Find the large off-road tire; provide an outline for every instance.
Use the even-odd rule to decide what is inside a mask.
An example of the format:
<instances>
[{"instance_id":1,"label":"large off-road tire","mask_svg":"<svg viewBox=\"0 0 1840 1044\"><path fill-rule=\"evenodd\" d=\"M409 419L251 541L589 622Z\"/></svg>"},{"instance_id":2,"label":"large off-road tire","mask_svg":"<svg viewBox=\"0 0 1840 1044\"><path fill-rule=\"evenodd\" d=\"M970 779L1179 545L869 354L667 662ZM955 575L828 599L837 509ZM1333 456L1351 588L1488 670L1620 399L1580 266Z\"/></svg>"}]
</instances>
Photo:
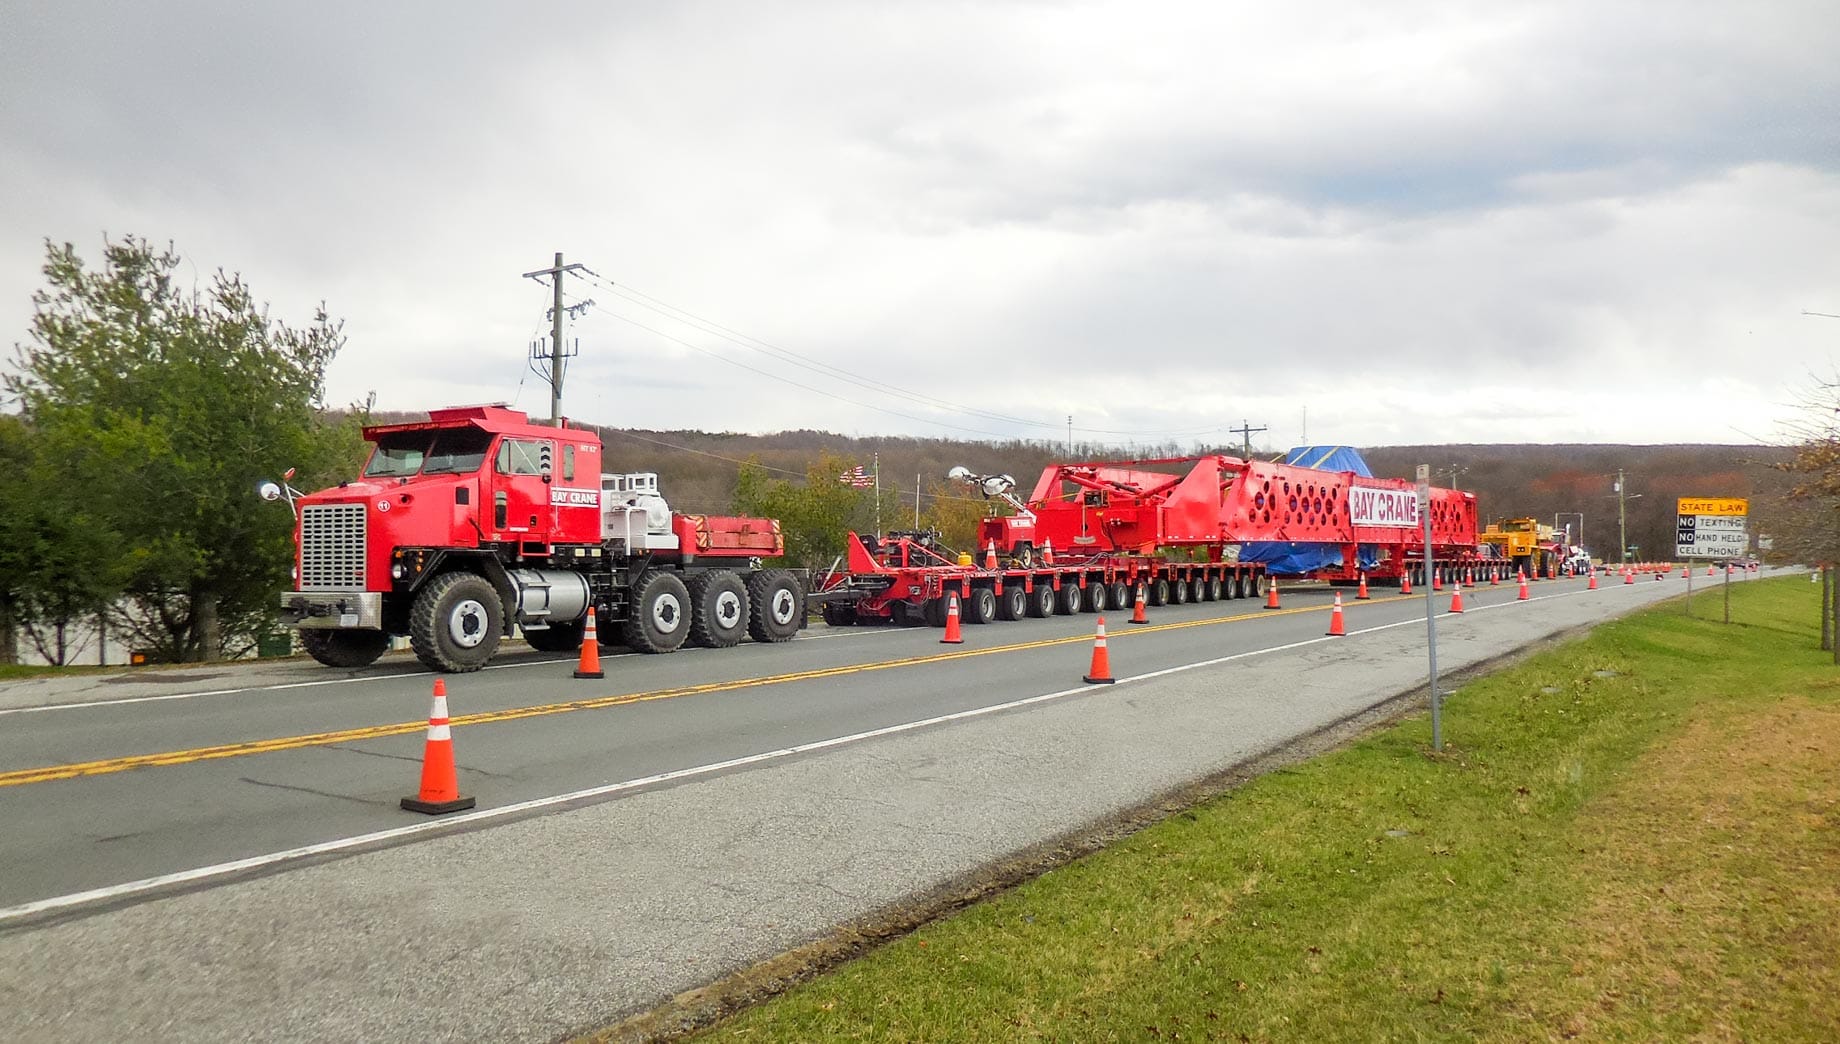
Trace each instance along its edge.
<instances>
[{"instance_id":1,"label":"large off-road tire","mask_svg":"<svg viewBox=\"0 0 1840 1044\"><path fill-rule=\"evenodd\" d=\"M770 643L788 641L796 635L804 610L803 592L796 575L783 570L765 570L750 575L747 581L750 604L748 632L757 642Z\"/></svg>"},{"instance_id":2,"label":"large off-road tire","mask_svg":"<svg viewBox=\"0 0 1840 1044\"><path fill-rule=\"evenodd\" d=\"M565 623L552 623L548 628L523 632L524 639L531 648L539 651L555 653L572 653L578 651L583 641L585 626L584 619Z\"/></svg>"},{"instance_id":3,"label":"large off-road tire","mask_svg":"<svg viewBox=\"0 0 1840 1044\"><path fill-rule=\"evenodd\" d=\"M1028 597L1021 582L1006 584L1002 594L996 596L998 602L997 618L1004 621L1014 621L1024 618L1027 612Z\"/></svg>"},{"instance_id":4,"label":"large off-road tire","mask_svg":"<svg viewBox=\"0 0 1840 1044\"><path fill-rule=\"evenodd\" d=\"M1055 614L1057 601L1055 592L1048 582L1037 582L1028 596L1027 615L1034 618L1048 618Z\"/></svg>"},{"instance_id":5,"label":"large off-road tire","mask_svg":"<svg viewBox=\"0 0 1840 1044\"><path fill-rule=\"evenodd\" d=\"M688 591L682 580L672 572L654 569L645 571L633 586L630 614L622 626L622 643L635 651L657 654L673 652L685 642L691 629L691 604Z\"/></svg>"},{"instance_id":6,"label":"large off-road tire","mask_svg":"<svg viewBox=\"0 0 1840 1044\"><path fill-rule=\"evenodd\" d=\"M476 671L483 667L497 651L503 628L503 608L496 588L481 575L453 571L428 582L417 596L410 612L411 646L419 660L432 670L458 673Z\"/></svg>"},{"instance_id":7,"label":"large off-road tire","mask_svg":"<svg viewBox=\"0 0 1840 1044\"><path fill-rule=\"evenodd\" d=\"M686 583L691 611L691 625L689 640L692 644L707 648L725 648L734 646L746 635L750 612L748 593L740 577L728 570L713 570L691 575Z\"/></svg>"},{"instance_id":8,"label":"large off-road tire","mask_svg":"<svg viewBox=\"0 0 1840 1044\"><path fill-rule=\"evenodd\" d=\"M391 636L380 630L345 630L303 629L299 632L303 648L314 659L324 665L341 668L361 668L372 664L389 647Z\"/></svg>"}]
</instances>

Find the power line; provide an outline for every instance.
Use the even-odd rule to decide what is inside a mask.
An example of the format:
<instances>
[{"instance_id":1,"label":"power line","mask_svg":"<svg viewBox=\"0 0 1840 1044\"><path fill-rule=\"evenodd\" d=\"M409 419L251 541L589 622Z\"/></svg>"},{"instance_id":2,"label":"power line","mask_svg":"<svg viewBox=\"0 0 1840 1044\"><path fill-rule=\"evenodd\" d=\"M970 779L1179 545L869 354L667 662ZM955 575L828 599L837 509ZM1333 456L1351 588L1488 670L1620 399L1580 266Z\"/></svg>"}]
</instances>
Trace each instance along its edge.
<instances>
[{"instance_id":1,"label":"power line","mask_svg":"<svg viewBox=\"0 0 1840 1044\"><path fill-rule=\"evenodd\" d=\"M767 471L807 479L808 473L768 465L755 461L738 459L638 435L628 430L608 428L598 430L665 448L718 460L742 466L755 466ZM886 488L898 495L917 494L927 496L937 500L947 500L968 502L977 501L982 498L932 493L921 490L908 490L895 485Z\"/></svg>"}]
</instances>

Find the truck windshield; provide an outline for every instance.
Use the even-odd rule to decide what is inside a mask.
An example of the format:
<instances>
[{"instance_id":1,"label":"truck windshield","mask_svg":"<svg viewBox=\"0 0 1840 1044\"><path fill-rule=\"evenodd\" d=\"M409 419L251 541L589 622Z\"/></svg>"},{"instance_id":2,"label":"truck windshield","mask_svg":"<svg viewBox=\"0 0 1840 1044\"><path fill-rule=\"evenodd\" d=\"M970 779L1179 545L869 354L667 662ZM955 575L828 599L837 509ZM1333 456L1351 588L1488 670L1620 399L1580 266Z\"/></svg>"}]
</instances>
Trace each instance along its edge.
<instances>
[{"instance_id":1,"label":"truck windshield","mask_svg":"<svg viewBox=\"0 0 1840 1044\"><path fill-rule=\"evenodd\" d=\"M491 440L490 434L479 429L469 427L434 431L398 432L385 435L379 439L363 473L365 477L405 477L417 474L450 474L476 471L482 463Z\"/></svg>"}]
</instances>

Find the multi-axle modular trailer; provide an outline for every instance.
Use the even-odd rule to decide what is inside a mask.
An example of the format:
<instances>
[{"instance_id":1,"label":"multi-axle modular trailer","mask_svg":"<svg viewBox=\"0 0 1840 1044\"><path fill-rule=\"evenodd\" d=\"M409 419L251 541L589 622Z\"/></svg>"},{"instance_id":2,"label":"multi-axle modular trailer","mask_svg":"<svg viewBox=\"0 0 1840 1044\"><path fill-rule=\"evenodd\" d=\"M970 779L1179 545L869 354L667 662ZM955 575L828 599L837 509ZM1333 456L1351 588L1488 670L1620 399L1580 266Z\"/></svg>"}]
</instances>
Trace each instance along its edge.
<instances>
[{"instance_id":1,"label":"multi-axle modular trailer","mask_svg":"<svg viewBox=\"0 0 1840 1044\"><path fill-rule=\"evenodd\" d=\"M957 593L967 622L1127 607L1140 583L1150 604L1261 595L1274 577L1345 583L1426 582L1425 530L1418 487L1409 481L1217 455L1159 459L1050 465L1025 501L1010 495L1015 483L1006 476L979 477L957 468L953 475L1011 505L1014 514L989 516L978 525L976 562L941 548L929 534L899 533L880 543L851 535L847 571L826 579L826 618L831 622L942 623L945 595ZM1474 493L1432 487L1422 504L1430 519L1432 563L1438 575L1474 581L1509 576L1510 564L1492 547L1478 543ZM1312 554L1266 553L1308 549Z\"/></svg>"}]
</instances>

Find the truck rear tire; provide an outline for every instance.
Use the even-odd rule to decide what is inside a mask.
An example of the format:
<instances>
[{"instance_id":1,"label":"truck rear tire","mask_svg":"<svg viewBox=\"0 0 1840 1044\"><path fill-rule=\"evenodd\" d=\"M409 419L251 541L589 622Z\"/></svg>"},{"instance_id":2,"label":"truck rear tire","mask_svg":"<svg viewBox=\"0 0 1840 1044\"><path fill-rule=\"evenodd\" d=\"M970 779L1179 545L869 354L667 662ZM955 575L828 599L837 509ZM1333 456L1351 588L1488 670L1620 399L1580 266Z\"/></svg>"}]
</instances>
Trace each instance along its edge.
<instances>
[{"instance_id":1,"label":"truck rear tire","mask_svg":"<svg viewBox=\"0 0 1840 1044\"><path fill-rule=\"evenodd\" d=\"M725 648L734 646L746 635L749 618L749 601L746 587L737 575L727 570L714 570L690 576L686 583L691 611L690 643L705 648Z\"/></svg>"},{"instance_id":2,"label":"truck rear tire","mask_svg":"<svg viewBox=\"0 0 1840 1044\"><path fill-rule=\"evenodd\" d=\"M637 651L653 654L672 653L683 644L690 632L690 598L684 583L673 573L661 570L646 570L634 585L630 614L622 628L622 643Z\"/></svg>"},{"instance_id":3,"label":"truck rear tire","mask_svg":"<svg viewBox=\"0 0 1840 1044\"><path fill-rule=\"evenodd\" d=\"M498 648L503 627L503 609L496 589L487 579L474 573L452 572L434 578L418 593L410 613L411 646L420 661L434 671L458 673L477 671L489 661Z\"/></svg>"},{"instance_id":4,"label":"truck rear tire","mask_svg":"<svg viewBox=\"0 0 1840 1044\"><path fill-rule=\"evenodd\" d=\"M804 609L802 589L796 577L785 570L766 570L752 574L747 581L750 604L748 632L757 642L770 643L788 641L796 635Z\"/></svg>"},{"instance_id":5,"label":"truck rear tire","mask_svg":"<svg viewBox=\"0 0 1840 1044\"><path fill-rule=\"evenodd\" d=\"M1076 615L1083 611L1083 592L1070 580L1065 580L1059 591L1055 593L1056 611L1058 615Z\"/></svg>"},{"instance_id":6,"label":"truck rear tire","mask_svg":"<svg viewBox=\"0 0 1840 1044\"><path fill-rule=\"evenodd\" d=\"M380 630L329 630L316 628L299 630L303 648L316 661L327 666L342 668L361 668L369 665L379 658L389 647L391 636Z\"/></svg>"}]
</instances>

